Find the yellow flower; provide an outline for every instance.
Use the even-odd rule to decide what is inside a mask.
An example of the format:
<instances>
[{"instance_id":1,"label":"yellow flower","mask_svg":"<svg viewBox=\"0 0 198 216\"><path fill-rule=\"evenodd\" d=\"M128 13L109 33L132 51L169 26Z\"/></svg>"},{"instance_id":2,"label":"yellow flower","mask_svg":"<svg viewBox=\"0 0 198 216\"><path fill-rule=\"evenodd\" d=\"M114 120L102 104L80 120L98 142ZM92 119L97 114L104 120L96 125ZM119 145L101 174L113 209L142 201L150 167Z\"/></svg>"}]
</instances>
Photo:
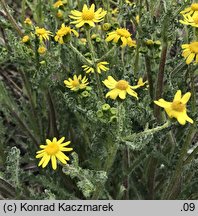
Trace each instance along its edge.
<instances>
[{"instance_id":1,"label":"yellow flower","mask_svg":"<svg viewBox=\"0 0 198 216\"><path fill-rule=\"evenodd\" d=\"M42 46L41 45L38 49L38 53L40 54L44 54L46 51L47 50L46 47Z\"/></svg>"},{"instance_id":2,"label":"yellow flower","mask_svg":"<svg viewBox=\"0 0 198 216\"><path fill-rule=\"evenodd\" d=\"M133 2L129 0L125 0L125 3L130 5L131 7L134 3Z\"/></svg>"},{"instance_id":3,"label":"yellow flower","mask_svg":"<svg viewBox=\"0 0 198 216\"><path fill-rule=\"evenodd\" d=\"M198 13L197 15L192 17L189 15L185 15L183 16L184 20L180 20L180 23L187 25L190 25L194 27L198 27Z\"/></svg>"},{"instance_id":4,"label":"yellow flower","mask_svg":"<svg viewBox=\"0 0 198 216\"><path fill-rule=\"evenodd\" d=\"M145 43L148 45L154 45L154 41L150 39L148 39L148 41L147 39Z\"/></svg>"},{"instance_id":5,"label":"yellow flower","mask_svg":"<svg viewBox=\"0 0 198 216\"><path fill-rule=\"evenodd\" d=\"M76 10L72 10L71 13L70 18L77 20L70 23L72 24L76 24L76 27L79 28L86 24L93 27L95 26L95 23L101 22L106 14L107 14L107 11L105 11L101 8L99 8L95 13L95 6L93 3L90 8L86 7L88 6L84 4L82 11L82 12Z\"/></svg>"},{"instance_id":6,"label":"yellow flower","mask_svg":"<svg viewBox=\"0 0 198 216\"><path fill-rule=\"evenodd\" d=\"M25 35L22 39L23 44L24 43L27 43L30 39L28 35Z\"/></svg>"},{"instance_id":7,"label":"yellow flower","mask_svg":"<svg viewBox=\"0 0 198 216\"><path fill-rule=\"evenodd\" d=\"M49 36L52 36L52 33L44 28L42 28L36 27L35 29L35 33L39 38L42 42L43 38L45 40L49 40Z\"/></svg>"},{"instance_id":8,"label":"yellow flower","mask_svg":"<svg viewBox=\"0 0 198 216\"><path fill-rule=\"evenodd\" d=\"M28 25L32 25L32 22L30 18L26 18L24 22L24 23Z\"/></svg>"},{"instance_id":9,"label":"yellow flower","mask_svg":"<svg viewBox=\"0 0 198 216\"><path fill-rule=\"evenodd\" d=\"M130 32L125 28L117 28L117 30L110 33L109 33L107 38L106 39L107 43L108 42L113 40L114 43L122 42L122 47L124 47L128 45L128 46L133 47L131 46L136 46L136 42L132 40Z\"/></svg>"},{"instance_id":10,"label":"yellow flower","mask_svg":"<svg viewBox=\"0 0 198 216\"><path fill-rule=\"evenodd\" d=\"M116 81L112 76L108 76L108 78L107 79L103 81L104 85L108 88L112 90L106 94L106 97L109 97L114 100L119 96L121 99L125 99L127 93L132 96L138 99L138 95L137 94L133 89L136 89L140 87L139 85L133 86L129 85L129 83L127 81L123 80Z\"/></svg>"},{"instance_id":11,"label":"yellow flower","mask_svg":"<svg viewBox=\"0 0 198 216\"><path fill-rule=\"evenodd\" d=\"M174 98L173 102L168 102L163 99L158 99L160 100L156 101L153 102L159 106L164 108L167 114L170 118L176 118L178 122L182 125L185 125L186 121L193 123L193 120L189 117L188 116L186 112L187 112L186 105L191 96L191 93L189 92L187 92L182 98L181 91L182 90L178 90L175 95Z\"/></svg>"},{"instance_id":12,"label":"yellow flower","mask_svg":"<svg viewBox=\"0 0 198 216\"><path fill-rule=\"evenodd\" d=\"M139 87L144 86L148 81L143 82L143 78L141 77L140 77L137 84Z\"/></svg>"},{"instance_id":13,"label":"yellow flower","mask_svg":"<svg viewBox=\"0 0 198 216\"><path fill-rule=\"evenodd\" d=\"M73 77L73 81L70 77L68 80L64 80L64 84L65 84L67 88L71 88L69 89L73 91L78 91L80 89L85 89L86 87L89 83L87 82L88 80L85 75L82 79L82 76L80 75L77 77L75 74Z\"/></svg>"},{"instance_id":14,"label":"yellow flower","mask_svg":"<svg viewBox=\"0 0 198 216\"><path fill-rule=\"evenodd\" d=\"M138 25L140 21L140 16L138 14L135 18L135 19L137 23Z\"/></svg>"},{"instance_id":15,"label":"yellow flower","mask_svg":"<svg viewBox=\"0 0 198 216\"><path fill-rule=\"evenodd\" d=\"M99 64L98 62L96 66L96 70L100 75L102 71L107 71L110 69L104 65L108 65L110 63L106 62L99 62ZM81 67L85 69L83 70L87 73L91 73L89 72L94 73L94 68L87 65L84 65Z\"/></svg>"},{"instance_id":16,"label":"yellow flower","mask_svg":"<svg viewBox=\"0 0 198 216\"><path fill-rule=\"evenodd\" d=\"M94 73L94 68L87 65L83 65L82 67L85 72L88 73Z\"/></svg>"},{"instance_id":17,"label":"yellow flower","mask_svg":"<svg viewBox=\"0 0 198 216\"><path fill-rule=\"evenodd\" d=\"M68 157L62 152L66 152L74 150L71 148L64 147L70 144L70 141L68 141L64 143L63 142L65 139L65 137L62 137L61 139L57 141L57 138L53 138L52 142L48 139L46 139L46 145L40 145L40 148L43 150L37 151L36 159L37 158L41 158L40 162L39 162L38 166L41 166L42 164L42 168L45 168L51 159L51 161L52 167L55 171L57 167L57 158L61 163L66 164L68 160L69 162L69 157Z\"/></svg>"},{"instance_id":18,"label":"yellow flower","mask_svg":"<svg viewBox=\"0 0 198 216\"><path fill-rule=\"evenodd\" d=\"M71 35L72 32L77 38L79 36L78 32L73 29L72 30L69 26L65 26L64 22L61 26L61 28L56 32L55 41L59 42L60 44L64 44L64 37L68 36L66 35Z\"/></svg>"},{"instance_id":19,"label":"yellow flower","mask_svg":"<svg viewBox=\"0 0 198 216\"><path fill-rule=\"evenodd\" d=\"M190 64L191 62L195 60L196 63L198 63L198 42L192 42L189 44L184 44L182 45L182 49L184 49L183 53L182 51L182 55L186 60L186 64Z\"/></svg>"},{"instance_id":20,"label":"yellow flower","mask_svg":"<svg viewBox=\"0 0 198 216\"><path fill-rule=\"evenodd\" d=\"M102 30L107 31L111 28L111 24L109 23L104 23L102 26Z\"/></svg>"},{"instance_id":21,"label":"yellow flower","mask_svg":"<svg viewBox=\"0 0 198 216\"><path fill-rule=\"evenodd\" d=\"M53 4L54 9L55 8L59 8L59 7L64 5L62 1L60 0L59 0L57 1Z\"/></svg>"},{"instance_id":22,"label":"yellow flower","mask_svg":"<svg viewBox=\"0 0 198 216\"><path fill-rule=\"evenodd\" d=\"M80 40L83 45L86 45L87 41L87 39L85 38L81 38Z\"/></svg>"},{"instance_id":23,"label":"yellow flower","mask_svg":"<svg viewBox=\"0 0 198 216\"><path fill-rule=\"evenodd\" d=\"M191 6L180 12L182 15L189 15L193 17L198 15L198 3L192 3Z\"/></svg>"},{"instance_id":24,"label":"yellow flower","mask_svg":"<svg viewBox=\"0 0 198 216\"><path fill-rule=\"evenodd\" d=\"M59 10L56 15L58 18L62 18L63 16L63 11Z\"/></svg>"}]
</instances>

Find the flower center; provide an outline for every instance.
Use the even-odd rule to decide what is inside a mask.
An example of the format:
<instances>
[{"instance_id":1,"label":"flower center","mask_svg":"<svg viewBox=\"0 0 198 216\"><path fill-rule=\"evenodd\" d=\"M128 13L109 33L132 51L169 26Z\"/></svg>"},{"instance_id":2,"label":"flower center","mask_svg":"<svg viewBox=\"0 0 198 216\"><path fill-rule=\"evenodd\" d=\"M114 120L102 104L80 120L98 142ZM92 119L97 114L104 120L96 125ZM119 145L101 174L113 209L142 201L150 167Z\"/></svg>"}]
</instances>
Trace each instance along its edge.
<instances>
[{"instance_id":1,"label":"flower center","mask_svg":"<svg viewBox=\"0 0 198 216\"><path fill-rule=\"evenodd\" d=\"M49 155L54 155L59 151L59 147L57 143L53 143L53 142L49 144L48 144L46 148L45 147L45 152Z\"/></svg>"},{"instance_id":2,"label":"flower center","mask_svg":"<svg viewBox=\"0 0 198 216\"><path fill-rule=\"evenodd\" d=\"M172 102L172 106L171 104L172 109L179 112L183 112L185 108L185 104L184 104L180 101L176 101Z\"/></svg>"},{"instance_id":3,"label":"flower center","mask_svg":"<svg viewBox=\"0 0 198 216\"><path fill-rule=\"evenodd\" d=\"M198 42L192 42L189 46L191 52L198 54Z\"/></svg>"},{"instance_id":4,"label":"flower center","mask_svg":"<svg viewBox=\"0 0 198 216\"><path fill-rule=\"evenodd\" d=\"M198 11L198 3L195 3L191 4L191 9L194 11Z\"/></svg>"},{"instance_id":5,"label":"flower center","mask_svg":"<svg viewBox=\"0 0 198 216\"><path fill-rule=\"evenodd\" d=\"M79 86L79 81L77 80L73 80L72 83L73 86L75 87Z\"/></svg>"},{"instance_id":6,"label":"flower center","mask_svg":"<svg viewBox=\"0 0 198 216\"><path fill-rule=\"evenodd\" d=\"M123 37L127 38L131 36L132 35L128 32L129 31L123 28L122 29L118 29L117 28L116 33L122 37Z\"/></svg>"},{"instance_id":7,"label":"flower center","mask_svg":"<svg viewBox=\"0 0 198 216\"><path fill-rule=\"evenodd\" d=\"M126 90L127 89L129 85L127 81L123 80L121 80L117 82L116 87L118 89L122 90Z\"/></svg>"},{"instance_id":8,"label":"flower center","mask_svg":"<svg viewBox=\"0 0 198 216\"><path fill-rule=\"evenodd\" d=\"M86 10L88 11L84 11L82 14L83 21L84 20L93 20L94 16L94 12L92 11Z\"/></svg>"}]
</instances>

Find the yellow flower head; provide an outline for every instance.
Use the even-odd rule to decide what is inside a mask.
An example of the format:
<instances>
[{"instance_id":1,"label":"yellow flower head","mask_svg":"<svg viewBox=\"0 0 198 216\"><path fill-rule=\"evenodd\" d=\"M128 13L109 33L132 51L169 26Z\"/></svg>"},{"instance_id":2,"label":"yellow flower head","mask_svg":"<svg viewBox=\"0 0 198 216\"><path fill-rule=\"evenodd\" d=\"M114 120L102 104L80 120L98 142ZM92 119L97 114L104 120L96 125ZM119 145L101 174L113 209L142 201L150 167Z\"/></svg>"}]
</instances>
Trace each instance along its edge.
<instances>
[{"instance_id":1,"label":"yellow flower head","mask_svg":"<svg viewBox=\"0 0 198 216\"><path fill-rule=\"evenodd\" d=\"M87 39L85 38L81 38L80 40L83 45L86 45L87 41Z\"/></svg>"},{"instance_id":2,"label":"yellow flower head","mask_svg":"<svg viewBox=\"0 0 198 216\"><path fill-rule=\"evenodd\" d=\"M36 27L35 29L35 33L39 38L42 42L43 38L45 40L49 40L49 36L52 36L52 33L44 28L42 28Z\"/></svg>"},{"instance_id":3,"label":"yellow flower head","mask_svg":"<svg viewBox=\"0 0 198 216\"><path fill-rule=\"evenodd\" d=\"M186 105L191 96L191 93L189 92L187 92L182 98L181 91L182 90L178 90L175 95L174 98L173 102L168 102L163 99L158 99L160 100L156 101L153 102L159 106L164 108L167 114L170 118L176 118L178 122L182 125L185 125L186 121L193 123L193 120L189 117L188 116L186 112L187 112Z\"/></svg>"},{"instance_id":4,"label":"yellow flower head","mask_svg":"<svg viewBox=\"0 0 198 216\"><path fill-rule=\"evenodd\" d=\"M114 100L119 96L121 99L125 99L127 93L132 96L138 99L138 95L137 94L133 89L136 89L140 87L139 85L133 86L129 85L129 83L127 81L123 80L116 81L112 76L108 76L108 78L107 79L103 81L104 85L111 90L106 95L106 97L109 97Z\"/></svg>"},{"instance_id":5,"label":"yellow flower head","mask_svg":"<svg viewBox=\"0 0 198 216\"><path fill-rule=\"evenodd\" d=\"M192 42L189 44L184 44L182 45L182 49L184 49L183 54L182 52L182 56L186 59L186 64L190 64L191 62L195 60L196 63L198 63L198 42Z\"/></svg>"},{"instance_id":6,"label":"yellow flower head","mask_svg":"<svg viewBox=\"0 0 198 216\"><path fill-rule=\"evenodd\" d=\"M106 14L107 14L107 11L105 11L101 8L99 8L95 13L95 6L93 3L90 8L86 7L88 6L84 4L82 11L82 12L76 10L72 10L71 13L70 18L77 20L70 23L72 24L76 24L76 27L79 28L86 24L93 27L95 26L95 23L101 22Z\"/></svg>"},{"instance_id":7,"label":"yellow flower head","mask_svg":"<svg viewBox=\"0 0 198 216\"><path fill-rule=\"evenodd\" d=\"M28 35L26 35L22 38L22 42L25 43L29 42L30 39Z\"/></svg>"},{"instance_id":8,"label":"yellow flower head","mask_svg":"<svg viewBox=\"0 0 198 216\"><path fill-rule=\"evenodd\" d=\"M69 26L65 26L64 22L61 26L61 28L56 32L55 41L59 42L60 44L64 44L64 37L69 36L67 35L71 35L72 32L77 38L79 36L78 32L73 29L72 30Z\"/></svg>"},{"instance_id":9,"label":"yellow flower head","mask_svg":"<svg viewBox=\"0 0 198 216\"><path fill-rule=\"evenodd\" d=\"M26 18L24 22L24 23L28 25L32 25L32 22L30 18Z\"/></svg>"},{"instance_id":10,"label":"yellow flower head","mask_svg":"<svg viewBox=\"0 0 198 216\"><path fill-rule=\"evenodd\" d=\"M130 32L125 28L117 28L117 30L110 33L108 35L106 39L107 43L108 42L113 40L114 43L122 42L122 47L124 47L128 45L128 46L133 47L131 46L136 46L136 42L132 40Z\"/></svg>"},{"instance_id":11,"label":"yellow flower head","mask_svg":"<svg viewBox=\"0 0 198 216\"><path fill-rule=\"evenodd\" d=\"M135 3L129 0L125 0L125 3L130 5L131 7L134 3L135 5Z\"/></svg>"},{"instance_id":12,"label":"yellow flower head","mask_svg":"<svg viewBox=\"0 0 198 216\"><path fill-rule=\"evenodd\" d=\"M56 15L58 18L62 18L63 16L63 11L59 10L58 11L56 14Z\"/></svg>"},{"instance_id":13,"label":"yellow flower head","mask_svg":"<svg viewBox=\"0 0 198 216\"><path fill-rule=\"evenodd\" d=\"M198 3L192 3L191 6L180 12L182 15L189 15L193 17L198 15Z\"/></svg>"},{"instance_id":14,"label":"yellow flower head","mask_svg":"<svg viewBox=\"0 0 198 216\"><path fill-rule=\"evenodd\" d=\"M47 50L45 46L40 46L38 49L38 53L40 54L44 54L46 51Z\"/></svg>"},{"instance_id":15,"label":"yellow flower head","mask_svg":"<svg viewBox=\"0 0 198 216\"><path fill-rule=\"evenodd\" d=\"M106 62L99 62L99 64L98 62L96 66L96 70L100 75L102 71L107 71L110 69L104 65L108 65L110 63ZM87 73L94 73L95 72L94 68L87 65L84 65L81 67L85 69L83 70Z\"/></svg>"},{"instance_id":16,"label":"yellow flower head","mask_svg":"<svg viewBox=\"0 0 198 216\"><path fill-rule=\"evenodd\" d=\"M194 27L198 27L198 13L197 15L192 17L189 15L185 15L183 16L184 20L180 20L180 23L187 25L190 25Z\"/></svg>"},{"instance_id":17,"label":"yellow flower head","mask_svg":"<svg viewBox=\"0 0 198 216\"><path fill-rule=\"evenodd\" d=\"M60 0L59 0L57 1L53 4L54 9L55 8L59 8L59 7L64 5L62 1Z\"/></svg>"},{"instance_id":18,"label":"yellow flower head","mask_svg":"<svg viewBox=\"0 0 198 216\"><path fill-rule=\"evenodd\" d=\"M80 89L85 89L86 87L89 83L87 82L88 80L85 75L82 79L82 76L80 75L77 77L75 74L73 77L73 81L70 77L68 80L64 80L64 84L65 84L67 88L71 88L69 89L73 91L78 91Z\"/></svg>"},{"instance_id":19,"label":"yellow flower head","mask_svg":"<svg viewBox=\"0 0 198 216\"><path fill-rule=\"evenodd\" d=\"M135 18L135 19L137 23L138 25L140 21L140 16L138 14Z\"/></svg>"},{"instance_id":20,"label":"yellow flower head","mask_svg":"<svg viewBox=\"0 0 198 216\"><path fill-rule=\"evenodd\" d=\"M141 87L145 85L148 81L143 82L143 78L141 77L140 77L137 83L138 86Z\"/></svg>"},{"instance_id":21,"label":"yellow flower head","mask_svg":"<svg viewBox=\"0 0 198 216\"><path fill-rule=\"evenodd\" d=\"M36 159L37 158L41 158L40 162L39 162L38 166L41 166L42 164L42 168L45 168L51 159L51 161L52 167L55 171L57 167L57 158L61 163L66 164L68 160L69 162L69 157L68 157L62 152L66 152L74 150L71 148L64 147L70 144L70 141L68 141L64 143L63 142L65 139L65 137L63 137L59 140L56 139L58 138L53 138L52 142L48 139L46 139L46 145L40 145L40 148L43 150L37 151Z\"/></svg>"}]
</instances>

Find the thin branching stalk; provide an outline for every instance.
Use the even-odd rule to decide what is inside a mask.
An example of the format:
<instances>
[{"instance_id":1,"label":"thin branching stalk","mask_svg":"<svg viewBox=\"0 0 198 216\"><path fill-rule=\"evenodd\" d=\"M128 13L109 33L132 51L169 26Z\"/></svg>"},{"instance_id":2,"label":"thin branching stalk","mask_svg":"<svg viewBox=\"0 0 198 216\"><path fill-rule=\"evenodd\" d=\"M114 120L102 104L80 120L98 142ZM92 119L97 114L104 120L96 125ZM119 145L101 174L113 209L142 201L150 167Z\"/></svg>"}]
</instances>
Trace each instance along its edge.
<instances>
[{"instance_id":1,"label":"thin branching stalk","mask_svg":"<svg viewBox=\"0 0 198 216\"><path fill-rule=\"evenodd\" d=\"M96 56L93 45L91 41L91 37L90 33L91 29L90 28L86 30L86 35L89 48L91 53L93 65L94 65L94 70L95 70L94 74L97 85L98 95L101 101L103 101L104 100L101 84L99 75L97 71L96 58Z\"/></svg>"},{"instance_id":2,"label":"thin branching stalk","mask_svg":"<svg viewBox=\"0 0 198 216\"><path fill-rule=\"evenodd\" d=\"M58 129L57 128L56 113L55 107L54 104L52 97L52 96L49 90L48 90L46 94L47 96L48 105L49 109L49 123L48 136L51 138L55 137L59 137Z\"/></svg>"},{"instance_id":3,"label":"thin branching stalk","mask_svg":"<svg viewBox=\"0 0 198 216\"><path fill-rule=\"evenodd\" d=\"M23 34L23 33L13 17L10 13L4 0L0 0L0 4L1 2L2 7L4 10L6 14L8 19L12 25L15 30L16 30L20 37L21 36L22 38Z\"/></svg>"},{"instance_id":4,"label":"thin branching stalk","mask_svg":"<svg viewBox=\"0 0 198 216\"><path fill-rule=\"evenodd\" d=\"M26 0L22 0L21 3L21 20L22 24L24 24L25 16L26 4Z\"/></svg>"},{"instance_id":5,"label":"thin branching stalk","mask_svg":"<svg viewBox=\"0 0 198 216\"><path fill-rule=\"evenodd\" d=\"M185 165L190 163L195 157L198 153L198 145L193 151L187 158L184 162Z\"/></svg>"},{"instance_id":6,"label":"thin branching stalk","mask_svg":"<svg viewBox=\"0 0 198 216\"><path fill-rule=\"evenodd\" d=\"M92 65L92 62L83 56L82 53L79 52L72 44L73 43L68 44L70 45L70 47L74 53L76 53L82 62L90 66Z\"/></svg>"},{"instance_id":7,"label":"thin branching stalk","mask_svg":"<svg viewBox=\"0 0 198 216\"><path fill-rule=\"evenodd\" d=\"M25 131L30 138L33 142L34 143L36 148L37 148L39 143L40 143L39 141L28 127L24 121L23 123L23 121L16 111L13 111L15 110L9 108L11 114L16 120L19 124Z\"/></svg>"},{"instance_id":8,"label":"thin branching stalk","mask_svg":"<svg viewBox=\"0 0 198 216\"><path fill-rule=\"evenodd\" d=\"M151 63L150 65L151 60L149 59L148 55L145 55L145 62L147 77L148 82L149 86L149 92L151 100L155 99L154 98L154 93L153 82L151 68Z\"/></svg>"}]
</instances>

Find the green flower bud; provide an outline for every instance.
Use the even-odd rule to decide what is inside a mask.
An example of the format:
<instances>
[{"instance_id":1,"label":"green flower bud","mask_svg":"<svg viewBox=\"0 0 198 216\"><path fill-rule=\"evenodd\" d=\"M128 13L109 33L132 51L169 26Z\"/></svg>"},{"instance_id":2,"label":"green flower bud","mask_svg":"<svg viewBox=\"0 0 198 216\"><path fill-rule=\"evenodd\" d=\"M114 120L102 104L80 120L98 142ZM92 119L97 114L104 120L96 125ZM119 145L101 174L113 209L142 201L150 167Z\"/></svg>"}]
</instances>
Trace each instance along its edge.
<instances>
[{"instance_id":1,"label":"green flower bud","mask_svg":"<svg viewBox=\"0 0 198 216\"><path fill-rule=\"evenodd\" d=\"M113 107L110 109L110 111L112 115L116 115L117 113L117 109Z\"/></svg>"},{"instance_id":2,"label":"green flower bud","mask_svg":"<svg viewBox=\"0 0 198 216\"><path fill-rule=\"evenodd\" d=\"M85 97L89 97L89 95L90 95L88 91L84 91L81 93L82 97L87 98Z\"/></svg>"},{"instance_id":3,"label":"green flower bud","mask_svg":"<svg viewBox=\"0 0 198 216\"><path fill-rule=\"evenodd\" d=\"M159 46L161 45L161 43L158 39L156 42L155 40L155 44Z\"/></svg>"},{"instance_id":4,"label":"green flower bud","mask_svg":"<svg viewBox=\"0 0 198 216\"><path fill-rule=\"evenodd\" d=\"M103 116L103 111L102 110L98 110L96 113L96 114L98 118L102 118Z\"/></svg>"},{"instance_id":5,"label":"green flower bud","mask_svg":"<svg viewBox=\"0 0 198 216\"><path fill-rule=\"evenodd\" d=\"M105 31L107 31L111 28L111 24L109 23L105 23L102 25L102 29Z\"/></svg>"},{"instance_id":6,"label":"green flower bud","mask_svg":"<svg viewBox=\"0 0 198 216\"><path fill-rule=\"evenodd\" d=\"M113 122L117 121L118 117L117 119L117 115L116 117L115 115L111 117L109 121L110 123Z\"/></svg>"},{"instance_id":7,"label":"green flower bud","mask_svg":"<svg viewBox=\"0 0 198 216\"><path fill-rule=\"evenodd\" d=\"M99 37L97 37L96 40L96 42L101 42L101 38Z\"/></svg>"},{"instance_id":8,"label":"green flower bud","mask_svg":"<svg viewBox=\"0 0 198 216\"><path fill-rule=\"evenodd\" d=\"M87 91L91 91L92 89L92 87L88 86L86 88Z\"/></svg>"},{"instance_id":9,"label":"green flower bud","mask_svg":"<svg viewBox=\"0 0 198 216\"><path fill-rule=\"evenodd\" d=\"M102 106L102 110L106 111L110 109L111 108L109 104L105 104L103 105Z\"/></svg>"}]
</instances>

